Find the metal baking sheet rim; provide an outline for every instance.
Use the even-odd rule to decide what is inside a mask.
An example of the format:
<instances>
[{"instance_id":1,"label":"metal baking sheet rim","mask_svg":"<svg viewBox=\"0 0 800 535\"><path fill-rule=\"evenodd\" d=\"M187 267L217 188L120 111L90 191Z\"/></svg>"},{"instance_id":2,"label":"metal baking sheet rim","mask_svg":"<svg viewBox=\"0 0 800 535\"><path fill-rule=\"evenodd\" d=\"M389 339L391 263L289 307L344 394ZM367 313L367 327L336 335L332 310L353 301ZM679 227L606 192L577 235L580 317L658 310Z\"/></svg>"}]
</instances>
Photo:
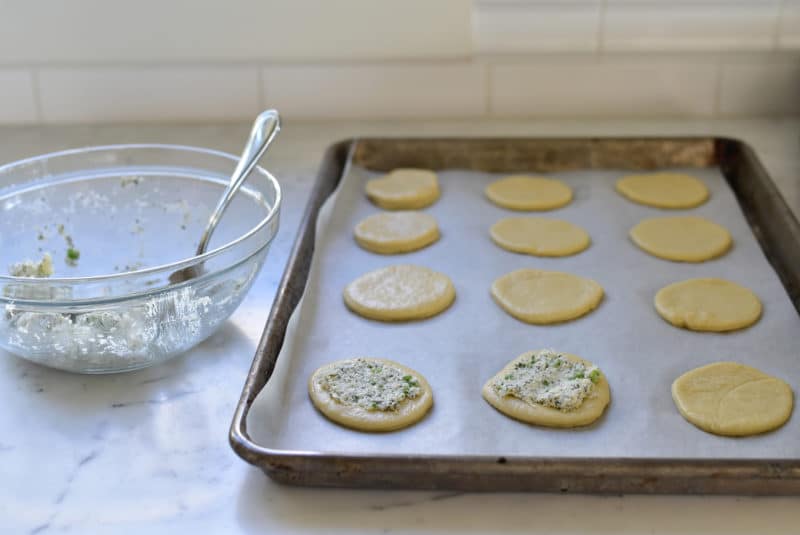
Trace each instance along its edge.
<instances>
[{"instance_id":1,"label":"metal baking sheet rim","mask_svg":"<svg viewBox=\"0 0 800 535\"><path fill-rule=\"evenodd\" d=\"M254 442L247 432L246 419L253 401L270 378L284 339L287 323L303 293L313 254L317 215L323 203L334 192L348 163L358 156L359 164L380 170L415 163L420 149L433 146L440 152L433 157L436 168L474 163L473 158L485 158L492 169L513 171L515 165L531 169L532 165L556 170L559 156L574 160L569 168L606 167L596 153L611 146L610 162L634 169L652 169L664 165L663 158L672 158L684 165L718 164L734 192L753 231L795 306L800 312L800 226L752 150L740 140L724 138L690 137L682 138L476 138L350 139L331 145L326 152L308 202L274 302L229 430L229 443L243 460L262 469L266 475L281 483L305 486L374 488L601 493L800 495L800 460L745 459L706 460L653 458L585 458L571 459L524 457L405 455L334 455L266 448ZM497 155L505 147L539 148L538 161L519 164L520 151ZM627 149L644 147L643 157L628 161ZM450 158L446 151L448 143L461 149L462 154ZM647 147L666 147L667 155L647 154ZM396 151L386 162L380 153L390 147ZM498 156L504 161L497 168Z\"/></svg>"}]
</instances>

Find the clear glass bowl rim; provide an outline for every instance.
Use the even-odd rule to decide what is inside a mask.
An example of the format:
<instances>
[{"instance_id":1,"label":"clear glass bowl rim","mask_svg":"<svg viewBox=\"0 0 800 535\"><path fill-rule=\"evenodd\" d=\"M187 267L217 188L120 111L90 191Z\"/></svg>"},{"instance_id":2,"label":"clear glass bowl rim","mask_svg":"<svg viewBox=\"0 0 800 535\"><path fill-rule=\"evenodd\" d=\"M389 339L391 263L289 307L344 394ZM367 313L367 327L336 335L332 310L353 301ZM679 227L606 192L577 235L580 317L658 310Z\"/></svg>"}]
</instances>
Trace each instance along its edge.
<instances>
[{"instance_id":1,"label":"clear glass bowl rim","mask_svg":"<svg viewBox=\"0 0 800 535\"><path fill-rule=\"evenodd\" d=\"M126 272L82 277L50 277L46 278L20 277L0 274L0 283L23 282L28 285L51 285L55 283L68 284L76 284L88 282L101 282L107 280L118 280L130 277L137 277L163 271L175 271L203 263L235 247L257 233L274 219L279 212L282 196L280 185L273 175L258 164L250 174L257 172L265 176L275 192L275 201L267 215L246 233L231 241L205 253L169 263ZM224 158L232 161L231 172L240 158L232 154L217 150L185 145L149 143L138 143L136 144L120 144L84 147L48 153L12 162L0 166L0 174L7 172L13 168L33 164L40 161L95 152L151 149L195 153Z\"/></svg>"}]
</instances>

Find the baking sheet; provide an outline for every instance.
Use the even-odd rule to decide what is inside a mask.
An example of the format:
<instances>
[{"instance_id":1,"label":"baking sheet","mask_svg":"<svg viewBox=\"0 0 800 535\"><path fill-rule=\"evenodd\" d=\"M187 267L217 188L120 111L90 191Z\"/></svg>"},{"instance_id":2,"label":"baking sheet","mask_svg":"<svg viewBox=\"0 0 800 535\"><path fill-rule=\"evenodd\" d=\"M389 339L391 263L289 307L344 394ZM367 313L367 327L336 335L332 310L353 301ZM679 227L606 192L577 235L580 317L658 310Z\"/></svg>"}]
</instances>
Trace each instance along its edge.
<instances>
[{"instance_id":1,"label":"baking sheet","mask_svg":"<svg viewBox=\"0 0 800 535\"><path fill-rule=\"evenodd\" d=\"M800 364L793 341L800 319L757 243L727 183L717 168L684 170L703 180L712 192L708 204L688 211L665 211L634 204L620 197L613 189L614 181L626 171L597 170L551 174L572 186L576 197L569 206L542 215L566 219L587 229L593 239L590 249L567 258L537 258L501 250L490 241L487 229L500 218L518 214L493 205L482 196L485 185L502 175L453 169L439 171L442 199L425 211L438 218L443 238L431 247L405 255L381 256L359 249L351 235L356 222L378 210L363 197L364 182L377 174L349 166L339 187L320 213L315 253L304 297L292 317L274 375L253 403L247 424L254 441L272 449L325 453L531 456L549 457L794 459L800 456L800 432L795 415L782 429L764 435L736 439L713 436L697 429L680 417L670 398L670 383L686 370L718 360L736 360L783 378L796 390ZM604 416L591 426L572 430L546 429L516 422L495 411L480 397L480 386L509 360L527 350L548 347L577 354L598 364L609 379L613 398ZM307 397L306 379L320 364L360 355L392 358L421 372L434 390L434 408L422 422L402 431L385 434L362 433L337 426L316 412ZM347 311L340 295L345 285L365 272L394 263L417 263L445 273L452 278L458 295L453 306L439 316L420 322L389 324L367 320ZM598 309L579 320L553 326L530 326L507 315L490 299L489 286L496 277L523 267L558 270L593 278L603 286L607 295ZM730 334L696 333L670 326L657 315L652 304L653 295L663 286L689 277L724 277L753 289L765 307L761 321L751 328ZM629 229L644 217L685 213L705 216L727 227L734 238L734 248L722 258L699 264L674 263L654 258L635 247L626 236Z\"/></svg>"}]
</instances>

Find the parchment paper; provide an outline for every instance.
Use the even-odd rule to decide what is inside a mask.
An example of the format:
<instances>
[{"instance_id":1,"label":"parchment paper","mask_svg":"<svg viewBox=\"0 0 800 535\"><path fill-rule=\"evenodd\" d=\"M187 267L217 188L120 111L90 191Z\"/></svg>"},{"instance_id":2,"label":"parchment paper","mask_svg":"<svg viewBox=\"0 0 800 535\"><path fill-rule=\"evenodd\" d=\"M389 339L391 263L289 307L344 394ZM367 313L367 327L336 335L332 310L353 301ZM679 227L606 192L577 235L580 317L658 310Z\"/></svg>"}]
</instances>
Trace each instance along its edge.
<instances>
[{"instance_id":1,"label":"parchment paper","mask_svg":"<svg viewBox=\"0 0 800 535\"><path fill-rule=\"evenodd\" d=\"M626 171L598 170L552 174L572 186L576 199L563 209L533 214L566 219L588 230L593 244L584 252L565 258L540 258L503 251L490 241L489 226L503 217L520 214L492 205L483 195L484 186L502 175L459 170L439 171L442 198L426 211L437 218L443 235L439 242L423 250L403 255L382 256L359 249L351 234L356 222L379 210L363 196L364 182L375 174L352 166L319 216L316 249L304 298L292 317L276 372L255 402L247 424L254 439L261 445L277 449L354 454L478 454L512 456L671 458L800 458L800 428L796 414L778 431L748 438L723 438L700 431L680 416L671 399L670 384L685 371L714 361L735 360L786 380L797 392L800 362L796 343L800 320L779 280L760 249L732 193L718 169L686 169L710 187L711 199L693 210L661 210L632 203L614 192L614 182ZM571 352L596 363L609 379L612 400L604 416L592 426L570 430L551 429L519 423L497 412L480 397L481 385L511 359L529 349L543 348ZM373 356L394 359L422 373L434 388L434 408L422 422L403 431L381 434L357 432L334 425L315 410L307 396L307 378L318 367L333 360L356 356ZM364 319L346 310L341 293L346 284L367 271L397 263L416 263L450 275L458 292L454 306L436 317L420 322L389 324ZM507 315L490 299L489 286L496 277L522 267L564 271L597 280L607 292L599 308L581 319L553 326L530 326ZM693 277L722 277L751 288L765 305L762 319L750 328L728 334L698 333L673 327L658 316L653 306L654 293L667 284ZM628 238L628 230L644 217L697 214L726 226L734 238L734 248L722 258L699 264L677 263L655 258L638 249Z\"/></svg>"}]
</instances>

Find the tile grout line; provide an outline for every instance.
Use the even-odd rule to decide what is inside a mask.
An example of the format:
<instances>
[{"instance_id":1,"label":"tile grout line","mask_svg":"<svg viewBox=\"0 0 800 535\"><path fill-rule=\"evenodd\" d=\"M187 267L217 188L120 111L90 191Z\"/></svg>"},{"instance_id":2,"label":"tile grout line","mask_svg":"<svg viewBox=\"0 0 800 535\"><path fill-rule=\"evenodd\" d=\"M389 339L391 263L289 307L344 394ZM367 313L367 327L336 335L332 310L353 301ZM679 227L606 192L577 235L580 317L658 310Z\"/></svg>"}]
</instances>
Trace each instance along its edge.
<instances>
[{"instance_id":1,"label":"tile grout line","mask_svg":"<svg viewBox=\"0 0 800 535\"><path fill-rule=\"evenodd\" d=\"M721 110L722 88L724 64L724 59L720 57L717 61L715 78L714 99L712 114L712 118L719 118Z\"/></svg>"},{"instance_id":2,"label":"tile grout line","mask_svg":"<svg viewBox=\"0 0 800 535\"><path fill-rule=\"evenodd\" d=\"M492 76L493 64L488 61L484 63L484 116L488 117L492 117L492 101L491 97L492 93Z\"/></svg>"},{"instance_id":3,"label":"tile grout line","mask_svg":"<svg viewBox=\"0 0 800 535\"><path fill-rule=\"evenodd\" d=\"M311 62L305 61L262 61L256 60L208 61L162 61L158 60L137 62L36 62L16 63L0 62L0 70L11 69L20 69L93 70L101 71L110 70L153 69L235 69L250 68L257 64L260 69L273 67L302 68L330 67L335 68L360 67L375 67L463 65L475 60L487 57L499 59L526 59L542 57L550 58L560 56L595 56L599 53L608 56L635 57L646 58L651 55L684 55L689 56L696 53L708 54L720 50L700 49L672 49L666 48L654 50L609 51L604 44L605 39L604 22L598 24L596 46L594 50L578 51L569 48L518 53L504 53L494 54L476 53L471 56L443 59L411 58L402 60L386 59L335 61L319 60ZM736 49L729 52L738 54L768 54L773 50L757 47ZM785 50L788 55L797 55L797 50ZM605 21L605 16L601 13L600 20Z\"/></svg>"},{"instance_id":4,"label":"tile grout line","mask_svg":"<svg viewBox=\"0 0 800 535\"><path fill-rule=\"evenodd\" d=\"M263 74L264 68L261 64L256 64L257 74L257 93L259 109L263 110L267 109L267 101L266 94L264 86L264 78Z\"/></svg>"},{"instance_id":5,"label":"tile grout line","mask_svg":"<svg viewBox=\"0 0 800 535\"><path fill-rule=\"evenodd\" d=\"M599 8L598 18L597 39L596 54L599 56L605 56L605 30L607 6L607 0L601 0Z\"/></svg>"},{"instance_id":6,"label":"tile grout line","mask_svg":"<svg viewBox=\"0 0 800 535\"><path fill-rule=\"evenodd\" d=\"M38 124L45 124L44 118L41 93L41 87L39 74L39 70L36 68L31 68L30 71L32 91L34 100L35 122Z\"/></svg>"},{"instance_id":7,"label":"tile grout line","mask_svg":"<svg viewBox=\"0 0 800 535\"><path fill-rule=\"evenodd\" d=\"M0 69L17 69L28 68L51 69L80 69L93 70L116 69L160 69L183 68L193 69L210 68L246 68L257 64L263 67L341 67L425 65L436 66L444 64L459 64L468 63L476 55L462 54L450 57L376 57L372 58L322 59L305 60L301 59L273 60L258 57L185 59L162 59L130 60L126 59L95 61L89 60L21 61L23 62L0 60Z\"/></svg>"},{"instance_id":8,"label":"tile grout line","mask_svg":"<svg viewBox=\"0 0 800 535\"><path fill-rule=\"evenodd\" d=\"M788 0L781 0L778 6L777 14L774 25L773 31L772 46L772 50L777 51L780 49L780 32L782 25L782 21L785 11L785 7Z\"/></svg>"}]
</instances>

